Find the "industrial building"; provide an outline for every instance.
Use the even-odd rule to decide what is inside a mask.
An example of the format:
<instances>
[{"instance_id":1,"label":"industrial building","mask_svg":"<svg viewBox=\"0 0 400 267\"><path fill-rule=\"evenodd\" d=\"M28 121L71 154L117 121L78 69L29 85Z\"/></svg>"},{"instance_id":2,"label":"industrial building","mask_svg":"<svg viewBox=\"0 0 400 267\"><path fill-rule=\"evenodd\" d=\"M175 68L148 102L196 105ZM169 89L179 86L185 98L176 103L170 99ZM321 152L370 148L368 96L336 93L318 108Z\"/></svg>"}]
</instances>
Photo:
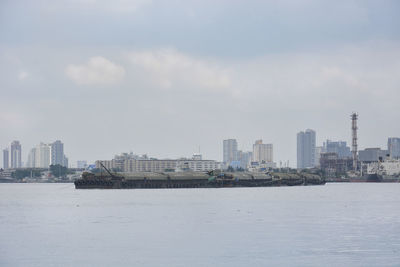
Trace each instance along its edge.
<instances>
[{"instance_id":1,"label":"industrial building","mask_svg":"<svg viewBox=\"0 0 400 267\"><path fill-rule=\"evenodd\" d=\"M351 157L345 158L340 158L337 153L332 152L328 152L326 153L321 153L320 160L320 167L326 177L337 177L341 175L346 175L347 172L352 170L353 168L353 161Z\"/></svg>"},{"instance_id":2,"label":"industrial building","mask_svg":"<svg viewBox=\"0 0 400 267\"><path fill-rule=\"evenodd\" d=\"M380 159L381 161L384 160L389 155L389 151L387 150L383 150L379 148L367 148L363 150L359 150L358 155L358 159L361 163L365 163L378 162Z\"/></svg>"}]
</instances>

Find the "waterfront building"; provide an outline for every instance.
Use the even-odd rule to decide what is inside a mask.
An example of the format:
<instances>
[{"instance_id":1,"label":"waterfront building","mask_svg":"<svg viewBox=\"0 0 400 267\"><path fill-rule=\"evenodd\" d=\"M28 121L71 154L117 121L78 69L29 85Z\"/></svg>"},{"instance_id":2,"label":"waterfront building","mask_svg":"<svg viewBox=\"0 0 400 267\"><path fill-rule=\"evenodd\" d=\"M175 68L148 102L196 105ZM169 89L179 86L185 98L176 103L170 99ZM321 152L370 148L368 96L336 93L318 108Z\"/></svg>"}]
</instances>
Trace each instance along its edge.
<instances>
[{"instance_id":1,"label":"waterfront building","mask_svg":"<svg viewBox=\"0 0 400 267\"><path fill-rule=\"evenodd\" d=\"M64 151L64 145L60 140L56 140L56 141L50 144L51 150L51 165L60 165L66 167L68 167L68 165L65 165L64 158L65 158Z\"/></svg>"},{"instance_id":2,"label":"waterfront building","mask_svg":"<svg viewBox=\"0 0 400 267\"><path fill-rule=\"evenodd\" d=\"M247 169L251 172L264 172L270 170L268 169L273 169L277 167L275 162L251 162L249 168Z\"/></svg>"},{"instance_id":3,"label":"waterfront building","mask_svg":"<svg viewBox=\"0 0 400 267\"><path fill-rule=\"evenodd\" d=\"M22 151L20 142L16 140L11 143L11 168L21 168L22 166L21 157Z\"/></svg>"},{"instance_id":4,"label":"waterfront building","mask_svg":"<svg viewBox=\"0 0 400 267\"><path fill-rule=\"evenodd\" d=\"M187 170L203 172L204 171L208 171L220 168L220 164L216 161L212 160L207 160L187 159L183 158L179 159L148 159L132 157L125 157L117 156L111 160L99 160L95 162L97 168L102 169L100 162L107 168L111 170L130 173L137 172L155 172L178 171Z\"/></svg>"},{"instance_id":5,"label":"waterfront building","mask_svg":"<svg viewBox=\"0 0 400 267\"><path fill-rule=\"evenodd\" d=\"M273 145L271 144L264 144L263 145L262 140L257 140L253 146L253 152L252 154L253 158L253 162L260 162L258 163L267 162L273 162Z\"/></svg>"},{"instance_id":6,"label":"waterfront building","mask_svg":"<svg viewBox=\"0 0 400 267\"><path fill-rule=\"evenodd\" d=\"M345 141L334 141L326 140L328 141L324 142L323 148L323 152L328 153L335 153L337 154L339 158L347 158L352 157L351 150L350 152L350 147L348 147Z\"/></svg>"},{"instance_id":7,"label":"waterfront building","mask_svg":"<svg viewBox=\"0 0 400 267\"><path fill-rule=\"evenodd\" d=\"M367 148L363 150L359 150L359 153L358 158L360 162L367 163L376 162L380 160L383 160L388 156L389 152L388 150L382 150L379 148Z\"/></svg>"},{"instance_id":8,"label":"waterfront building","mask_svg":"<svg viewBox=\"0 0 400 267\"><path fill-rule=\"evenodd\" d=\"M237 147L238 147L236 139L226 139L228 140L223 140L223 162L225 166L229 166L229 164L233 161L237 161L237 154L238 150Z\"/></svg>"},{"instance_id":9,"label":"waterfront building","mask_svg":"<svg viewBox=\"0 0 400 267\"><path fill-rule=\"evenodd\" d=\"M392 137L388 138L388 150L389 154L391 157L396 159L396 158L400 159L400 138L395 137Z\"/></svg>"},{"instance_id":10,"label":"waterfront building","mask_svg":"<svg viewBox=\"0 0 400 267\"><path fill-rule=\"evenodd\" d=\"M51 162L51 145L41 143L35 147L35 167L38 168L47 168L50 166Z\"/></svg>"},{"instance_id":11,"label":"waterfront building","mask_svg":"<svg viewBox=\"0 0 400 267\"><path fill-rule=\"evenodd\" d=\"M220 164L214 160L206 160L186 159L180 159L176 161L176 164L175 171L184 170L188 170L198 172L202 172L214 170L220 168Z\"/></svg>"},{"instance_id":12,"label":"waterfront building","mask_svg":"<svg viewBox=\"0 0 400 267\"><path fill-rule=\"evenodd\" d=\"M7 148L3 150L3 169L8 169L9 167L9 151Z\"/></svg>"},{"instance_id":13,"label":"waterfront building","mask_svg":"<svg viewBox=\"0 0 400 267\"><path fill-rule=\"evenodd\" d=\"M315 166L315 158L316 138L316 134L314 130L308 129L306 131L302 131L297 134L297 168L310 168Z\"/></svg>"}]
</instances>

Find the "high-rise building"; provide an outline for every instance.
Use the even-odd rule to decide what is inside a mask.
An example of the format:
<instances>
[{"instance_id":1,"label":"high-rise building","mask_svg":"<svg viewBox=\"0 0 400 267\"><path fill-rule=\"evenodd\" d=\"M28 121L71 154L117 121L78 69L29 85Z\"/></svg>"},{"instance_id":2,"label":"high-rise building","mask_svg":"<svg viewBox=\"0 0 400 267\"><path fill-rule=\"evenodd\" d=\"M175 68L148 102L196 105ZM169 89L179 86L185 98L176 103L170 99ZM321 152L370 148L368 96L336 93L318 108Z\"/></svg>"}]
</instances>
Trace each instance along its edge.
<instances>
[{"instance_id":1,"label":"high-rise building","mask_svg":"<svg viewBox=\"0 0 400 267\"><path fill-rule=\"evenodd\" d=\"M61 165L67 168L68 168L69 164L68 158L64 155L63 156L63 161Z\"/></svg>"},{"instance_id":2,"label":"high-rise building","mask_svg":"<svg viewBox=\"0 0 400 267\"><path fill-rule=\"evenodd\" d=\"M225 165L229 165L232 161L237 161L237 154L238 152L237 147L237 143L236 139L228 139L223 141L223 162Z\"/></svg>"},{"instance_id":3,"label":"high-rise building","mask_svg":"<svg viewBox=\"0 0 400 267\"><path fill-rule=\"evenodd\" d=\"M9 151L7 148L3 150L3 169L8 169L9 167Z\"/></svg>"},{"instance_id":4,"label":"high-rise building","mask_svg":"<svg viewBox=\"0 0 400 267\"><path fill-rule=\"evenodd\" d=\"M63 164L65 164L64 159L64 144L59 140L58 140L50 144L51 148L51 165L61 165L66 167L68 167Z\"/></svg>"},{"instance_id":5,"label":"high-rise building","mask_svg":"<svg viewBox=\"0 0 400 267\"><path fill-rule=\"evenodd\" d=\"M263 162L273 162L273 145L271 144L264 144L263 145L262 140L257 140L253 146L253 152L252 157L253 155L253 161L256 162L262 163Z\"/></svg>"},{"instance_id":6,"label":"high-rise building","mask_svg":"<svg viewBox=\"0 0 400 267\"><path fill-rule=\"evenodd\" d=\"M35 160L35 167L38 168L47 168L50 166L51 162L51 146L47 144L41 143L36 147Z\"/></svg>"},{"instance_id":7,"label":"high-rise building","mask_svg":"<svg viewBox=\"0 0 400 267\"><path fill-rule=\"evenodd\" d=\"M250 166L252 159L252 152L246 152L239 150L238 153L238 161L240 165L241 168L246 169Z\"/></svg>"},{"instance_id":8,"label":"high-rise building","mask_svg":"<svg viewBox=\"0 0 400 267\"><path fill-rule=\"evenodd\" d=\"M319 146L315 148L315 165L316 167L320 166L321 153L325 152L323 147Z\"/></svg>"},{"instance_id":9,"label":"high-rise building","mask_svg":"<svg viewBox=\"0 0 400 267\"><path fill-rule=\"evenodd\" d=\"M20 168L22 167L21 158L21 145L19 141L13 141L11 144L11 168Z\"/></svg>"},{"instance_id":10,"label":"high-rise building","mask_svg":"<svg viewBox=\"0 0 400 267\"><path fill-rule=\"evenodd\" d=\"M388 149L389 153L392 158L400 158L400 138L393 137L389 137L391 138L388 138Z\"/></svg>"},{"instance_id":11,"label":"high-rise building","mask_svg":"<svg viewBox=\"0 0 400 267\"><path fill-rule=\"evenodd\" d=\"M29 153L28 155L28 159L27 162L26 167L34 168L36 165L36 148L32 148Z\"/></svg>"},{"instance_id":12,"label":"high-rise building","mask_svg":"<svg viewBox=\"0 0 400 267\"><path fill-rule=\"evenodd\" d=\"M326 140L328 141L324 142L323 151L325 153L336 153L339 159L347 158L352 157L351 150L350 152L350 147L348 147L345 141L334 141Z\"/></svg>"},{"instance_id":13,"label":"high-rise building","mask_svg":"<svg viewBox=\"0 0 400 267\"><path fill-rule=\"evenodd\" d=\"M297 134L297 168L310 168L315 166L315 160L316 138L316 134L314 130L308 129L306 131L302 131Z\"/></svg>"}]
</instances>

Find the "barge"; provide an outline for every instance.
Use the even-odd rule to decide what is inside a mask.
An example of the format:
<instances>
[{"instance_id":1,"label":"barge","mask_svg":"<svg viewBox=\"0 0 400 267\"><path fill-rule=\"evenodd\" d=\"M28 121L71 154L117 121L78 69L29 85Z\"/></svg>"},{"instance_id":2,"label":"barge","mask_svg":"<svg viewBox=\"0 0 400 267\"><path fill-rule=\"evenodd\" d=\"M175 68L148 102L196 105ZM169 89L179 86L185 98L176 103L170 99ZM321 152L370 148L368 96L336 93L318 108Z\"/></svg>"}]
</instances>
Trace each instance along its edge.
<instances>
[{"instance_id":1,"label":"barge","mask_svg":"<svg viewBox=\"0 0 400 267\"><path fill-rule=\"evenodd\" d=\"M84 172L80 179L75 180L74 184L76 189L135 189L158 188L211 188L234 187L260 187L283 186L310 185L321 185L326 183L319 175L306 173L270 173L234 172L223 172L218 170L206 172L162 172L158 173L152 172L130 173L112 173L106 168L107 174L102 173L98 174Z\"/></svg>"}]
</instances>

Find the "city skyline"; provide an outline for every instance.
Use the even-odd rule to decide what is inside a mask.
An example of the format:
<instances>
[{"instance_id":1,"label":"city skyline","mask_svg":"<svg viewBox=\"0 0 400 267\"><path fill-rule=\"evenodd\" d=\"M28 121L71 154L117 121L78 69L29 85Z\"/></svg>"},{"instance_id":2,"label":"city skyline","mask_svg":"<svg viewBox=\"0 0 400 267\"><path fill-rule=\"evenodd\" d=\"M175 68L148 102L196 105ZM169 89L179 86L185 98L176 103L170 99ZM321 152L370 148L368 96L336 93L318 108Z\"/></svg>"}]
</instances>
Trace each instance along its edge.
<instances>
[{"instance_id":1,"label":"city skyline","mask_svg":"<svg viewBox=\"0 0 400 267\"><path fill-rule=\"evenodd\" d=\"M68 164L69 159L65 157L64 150L64 144L59 139L54 142L46 144L41 142L26 153L26 161L21 159L21 163L23 167L40 167L38 166L32 166L32 157L35 158L39 155L36 151L42 146L49 149L47 154L48 159L44 161L59 164L60 164L60 155L63 154L63 160L61 164L64 166L66 161L69 167L77 167L79 161L83 161L87 163L94 163L101 158L97 158L92 161L85 159L79 159ZM244 147L234 138L228 139L222 140L223 148L221 151L221 159L211 158L206 158L210 160L215 160L226 164L224 158L225 142L233 143L226 146L233 146L233 151L231 151L231 161L240 161L241 156L248 157L250 161L257 161L254 157L254 150L255 146L260 145L266 146L265 151L270 150L265 157L269 157L273 160L267 162L283 163L286 164L287 160L278 159L273 161L275 150L272 149L273 144L263 144L261 138L254 141L250 148L238 149ZM336 141L328 139L321 142L315 141L314 156L314 162L311 158L310 161L315 163L311 166L319 166L319 154L328 152L329 153L336 152L340 158L345 158L349 156L350 148L347 144L347 141L340 140ZM386 146L363 146L358 150L364 153L364 151L378 148L387 152L382 152L382 155L389 154L395 158L400 158L400 137L387 137ZM199 153L197 152L189 152L185 155L177 155L170 157L158 157L148 151L144 153L134 153L138 155L149 155L154 158L161 159L170 159L189 158ZM19 149L23 151L22 146L19 140L15 140L8 146L3 146L0 160L3 164L2 168L5 164L4 157L6 152L9 158L8 165L11 168L10 152L10 148L13 143L19 144ZM298 165L297 160L293 162L289 162L289 167L296 168L302 167ZM318 136L314 130L308 129L302 133L304 134L308 131L313 131L316 141ZM122 153L126 153L126 150L104 157L108 158ZM55 148L59 149L57 159L55 159L56 155ZM204 156L208 153L198 155ZM302 131L297 133L297 137ZM250 157L246 154L250 152ZM21 157L24 158L23 152Z\"/></svg>"}]
</instances>

